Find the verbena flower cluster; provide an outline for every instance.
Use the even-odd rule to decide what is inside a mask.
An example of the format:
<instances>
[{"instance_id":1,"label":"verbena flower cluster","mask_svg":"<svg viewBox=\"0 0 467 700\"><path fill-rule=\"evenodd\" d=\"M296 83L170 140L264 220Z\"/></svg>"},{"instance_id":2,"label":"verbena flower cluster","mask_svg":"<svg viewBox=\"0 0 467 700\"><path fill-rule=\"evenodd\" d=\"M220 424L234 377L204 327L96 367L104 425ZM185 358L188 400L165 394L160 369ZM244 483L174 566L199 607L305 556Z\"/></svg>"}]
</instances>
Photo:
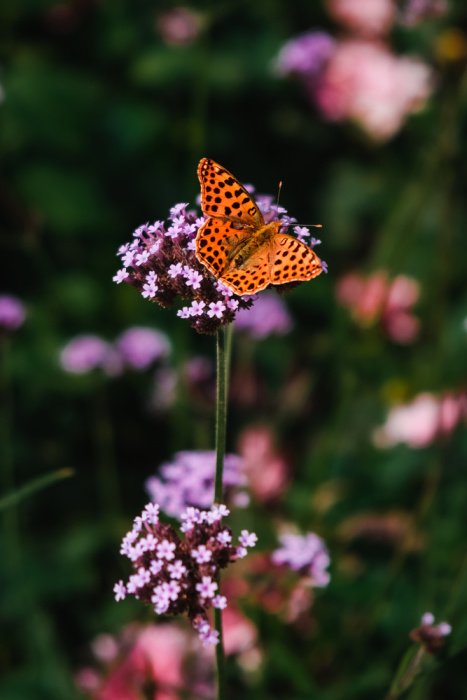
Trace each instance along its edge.
<instances>
[{"instance_id":1,"label":"verbena flower cluster","mask_svg":"<svg viewBox=\"0 0 467 700\"><path fill-rule=\"evenodd\" d=\"M250 308L257 295L236 295L213 275L197 258L195 252L195 240L199 229L205 222L204 216L199 217L195 211L186 209L188 203L180 203L171 208L168 222L156 221L153 225L148 223L137 228L133 234L133 241L120 247L118 252L123 266L112 279L118 284L124 281L135 287L144 297L165 307L171 307L178 297L192 302L176 312L178 316L189 321L190 325L200 333L213 334L222 326L233 322L238 310ZM296 221L286 216L286 210L273 204L273 198L265 195L256 198L256 203L262 212L266 223L277 219L281 214L284 227ZM306 228L295 226L295 232L300 241L310 233ZM285 290L292 285L279 285ZM312 239L311 246L320 242ZM248 185L249 192L254 189Z\"/></svg>"},{"instance_id":2,"label":"verbena flower cluster","mask_svg":"<svg viewBox=\"0 0 467 700\"><path fill-rule=\"evenodd\" d=\"M431 612L427 612L422 617L421 622L421 626L415 629L410 632L410 638L414 641L420 643L428 654L435 654L438 649L444 644L445 640L444 638L450 634L452 630L451 626L446 622L442 622L437 625L434 624L435 618Z\"/></svg>"},{"instance_id":3,"label":"verbena flower cluster","mask_svg":"<svg viewBox=\"0 0 467 700\"><path fill-rule=\"evenodd\" d=\"M26 315L25 307L19 299L11 295L0 295L0 331L13 331L18 329L24 322Z\"/></svg>"},{"instance_id":4,"label":"verbena flower cluster","mask_svg":"<svg viewBox=\"0 0 467 700\"><path fill-rule=\"evenodd\" d=\"M60 363L63 369L70 373L83 374L100 367L110 376L120 375L126 368L139 371L145 370L153 364L165 358L169 355L171 348L169 339L165 334L152 328L142 327L131 327L122 333L112 344L95 335L79 335L69 341L60 353Z\"/></svg>"},{"instance_id":5,"label":"verbena flower cluster","mask_svg":"<svg viewBox=\"0 0 467 700\"><path fill-rule=\"evenodd\" d=\"M152 501L158 503L161 509L168 515L179 518L187 507L192 506L204 509L209 507L213 503L216 455L214 451L183 451L175 454L174 460L170 463L163 464L159 470L161 477L151 476L146 482L146 488ZM228 499L229 495L235 487L246 486L247 480L243 472L243 460L235 454L227 454L224 459L223 483L224 489L224 497Z\"/></svg>"},{"instance_id":6,"label":"verbena flower cluster","mask_svg":"<svg viewBox=\"0 0 467 700\"><path fill-rule=\"evenodd\" d=\"M282 546L277 550L272 553L271 558L272 562L277 565L285 565L295 571L310 578L313 586L320 587L324 587L329 583L330 575L326 570L330 563L329 555L323 540L318 535L310 532L303 536L294 534L284 534L279 537L280 542Z\"/></svg>"},{"instance_id":7,"label":"verbena flower cluster","mask_svg":"<svg viewBox=\"0 0 467 700\"><path fill-rule=\"evenodd\" d=\"M135 573L130 576L128 582L119 581L114 587L115 598L118 602L130 594L148 604L152 604L157 615L176 615L186 613L204 646L214 645L219 642L218 632L213 631L208 621L207 612L211 607L223 609L227 606L227 599L219 593L216 577L219 571L238 559L246 556L248 547L256 546L257 536L244 529L239 537L240 546L232 545L232 531L222 524L222 518L230 513L225 505L214 505L206 511L188 507L181 517L183 523L180 529L186 537L182 539L172 526L159 522L159 508L157 504L149 503L135 520L132 530L123 538L121 552L131 560Z\"/></svg>"}]
</instances>

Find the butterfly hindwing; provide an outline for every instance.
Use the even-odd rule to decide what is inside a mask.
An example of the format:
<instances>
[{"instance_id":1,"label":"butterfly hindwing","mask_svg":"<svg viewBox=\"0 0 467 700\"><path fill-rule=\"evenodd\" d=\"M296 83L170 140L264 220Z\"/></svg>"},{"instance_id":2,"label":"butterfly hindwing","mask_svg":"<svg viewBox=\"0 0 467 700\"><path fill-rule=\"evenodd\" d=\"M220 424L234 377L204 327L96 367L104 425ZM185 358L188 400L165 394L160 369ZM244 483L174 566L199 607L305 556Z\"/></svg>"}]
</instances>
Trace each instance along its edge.
<instances>
[{"instance_id":1,"label":"butterfly hindwing","mask_svg":"<svg viewBox=\"0 0 467 700\"><path fill-rule=\"evenodd\" d=\"M269 263L267 255L257 256L250 260L246 269L239 268L226 272L219 280L238 295L252 294L265 288L270 282L270 276Z\"/></svg>"},{"instance_id":2,"label":"butterfly hindwing","mask_svg":"<svg viewBox=\"0 0 467 700\"><path fill-rule=\"evenodd\" d=\"M321 261L314 251L310 247L290 235L278 233L274 238L270 245L270 252L269 256L271 271L271 283L276 284L283 284L296 281L306 281L319 275L322 271Z\"/></svg>"},{"instance_id":3,"label":"butterfly hindwing","mask_svg":"<svg viewBox=\"0 0 467 700\"><path fill-rule=\"evenodd\" d=\"M264 219L258 207L248 192L229 171L210 159L205 158L200 161L198 168L198 175L201 186L201 205L204 213L209 216L226 218L232 221L237 221L258 229L264 225Z\"/></svg>"}]
</instances>

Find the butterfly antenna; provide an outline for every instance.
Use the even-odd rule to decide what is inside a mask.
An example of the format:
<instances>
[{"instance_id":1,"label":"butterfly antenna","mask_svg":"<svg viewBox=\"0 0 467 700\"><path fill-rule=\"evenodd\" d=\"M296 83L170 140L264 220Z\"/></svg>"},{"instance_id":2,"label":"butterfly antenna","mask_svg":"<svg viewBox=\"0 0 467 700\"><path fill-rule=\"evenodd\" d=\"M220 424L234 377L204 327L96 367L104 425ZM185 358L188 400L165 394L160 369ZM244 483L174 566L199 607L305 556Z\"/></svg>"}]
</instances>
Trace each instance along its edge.
<instances>
[{"instance_id":1,"label":"butterfly antenna","mask_svg":"<svg viewBox=\"0 0 467 700\"><path fill-rule=\"evenodd\" d=\"M276 209L278 210L279 205L279 201L282 185L283 184L281 180L279 183L278 190L278 192L276 204Z\"/></svg>"}]
</instances>

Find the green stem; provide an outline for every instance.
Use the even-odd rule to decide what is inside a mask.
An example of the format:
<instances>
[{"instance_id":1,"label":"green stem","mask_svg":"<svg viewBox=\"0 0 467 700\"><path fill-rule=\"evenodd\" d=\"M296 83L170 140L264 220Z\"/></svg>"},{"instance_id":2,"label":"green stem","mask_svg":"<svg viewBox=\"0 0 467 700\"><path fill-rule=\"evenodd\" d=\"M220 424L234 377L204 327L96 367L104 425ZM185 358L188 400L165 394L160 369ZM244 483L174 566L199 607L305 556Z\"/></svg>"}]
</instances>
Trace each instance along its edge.
<instances>
[{"instance_id":1,"label":"green stem","mask_svg":"<svg viewBox=\"0 0 467 700\"><path fill-rule=\"evenodd\" d=\"M220 504L223 500L223 467L225 452L228 373L228 360L230 340L224 327L217 332L217 391L216 414L216 468L214 502ZM218 700L225 700L225 659L222 628L222 610L215 608L214 613L215 630L219 633L219 641L216 647L216 653ZM220 572L216 579L218 586L218 591L220 594ZM226 343L226 335L229 339Z\"/></svg>"},{"instance_id":2,"label":"green stem","mask_svg":"<svg viewBox=\"0 0 467 700\"><path fill-rule=\"evenodd\" d=\"M216 412L216 466L215 483L214 502L220 505L223 501L223 465L225 453L226 427L227 372L226 359L226 332L224 328L220 328L217 333L217 389Z\"/></svg>"},{"instance_id":3,"label":"green stem","mask_svg":"<svg viewBox=\"0 0 467 700\"><path fill-rule=\"evenodd\" d=\"M421 646L417 648L412 646L403 658L391 686L389 693L385 696L384 700L396 700L405 690L409 688L416 676L420 671L421 662L424 655L424 648Z\"/></svg>"}]
</instances>

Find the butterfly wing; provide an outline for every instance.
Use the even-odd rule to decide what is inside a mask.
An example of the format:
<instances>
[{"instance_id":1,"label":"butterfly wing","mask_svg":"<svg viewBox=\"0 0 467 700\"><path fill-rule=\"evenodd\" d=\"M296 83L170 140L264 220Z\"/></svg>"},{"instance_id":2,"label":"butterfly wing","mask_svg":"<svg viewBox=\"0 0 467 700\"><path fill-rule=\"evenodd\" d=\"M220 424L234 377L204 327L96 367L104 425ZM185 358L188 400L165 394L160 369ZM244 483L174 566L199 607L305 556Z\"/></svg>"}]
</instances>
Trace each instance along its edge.
<instances>
[{"instance_id":1,"label":"butterfly wing","mask_svg":"<svg viewBox=\"0 0 467 700\"><path fill-rule=\"evenodd\" d=\"M211 159L203 158L200 162L198 168L198 175L201 186L201 204L203 212L208 216L212 216L239 222L256 229L264 226L264 220L260 210L248 192L231 173Z\"/></svg>"},{"instance_id":2,"label":"butterfly wing","mask_svg":"<svg viewBox=\"0 0 467 700\"><path fill-rule=\"evenodd\" d=\"M220 277L220 281L228 287L238 295L251 294L260 291L269 285L270 281L270 266L267 247L263 247L254 253L248 260L246 264L225 273Z\"/></svg>"},{"instance_id":3,"label":"butterfly wing","mask_svg":"<svg viewBox=\"0 0 467 700\"><path fill-rule=\"evenodd\" d=\"M199 261L207 267L215 276L219 278L225 268L246 243L251 234L250 228L239 229L235 228L235 223L221 218L209 217L199 230L196 239L196 255Z\"/></svg>"},{"instance_id":4,"label":"butterfly wing","mask_svg":"<svg viewBox=\"0 0 467 700\"><path fill-rule=\"evenodd\" d=\"M298 281L307 281L319 275L322 271L321 261L314 251L308 246L290 235L278 233L274 238L270 244L269 252L270 280L273 284L283 284Z\"/></svg>"}]
</instances>

